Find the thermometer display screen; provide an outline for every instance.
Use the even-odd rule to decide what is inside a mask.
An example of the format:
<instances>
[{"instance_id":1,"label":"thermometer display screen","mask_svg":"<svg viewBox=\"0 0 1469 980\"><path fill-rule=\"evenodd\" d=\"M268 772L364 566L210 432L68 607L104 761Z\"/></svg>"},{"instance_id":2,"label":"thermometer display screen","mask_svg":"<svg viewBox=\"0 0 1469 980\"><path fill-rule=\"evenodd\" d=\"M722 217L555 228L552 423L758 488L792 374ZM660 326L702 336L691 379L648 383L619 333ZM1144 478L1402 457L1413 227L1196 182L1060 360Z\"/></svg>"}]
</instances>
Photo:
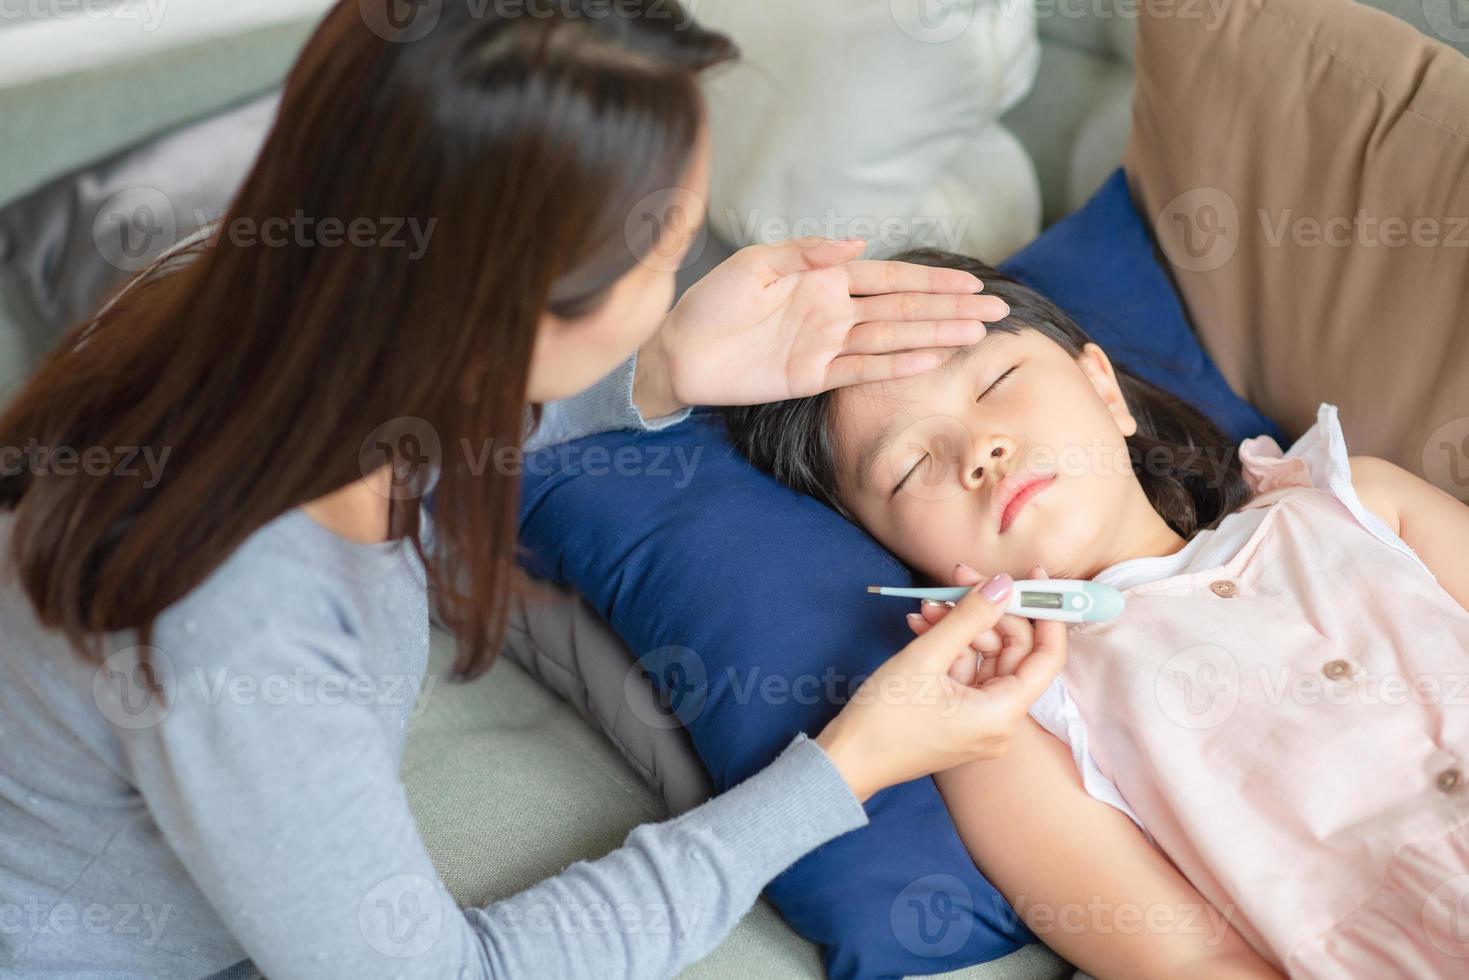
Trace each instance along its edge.
<instances>
[{"instance_id":1,"label":"thermometer display screen","mask_svg":"<svg viewBox=\"0 0 1469 980\"><path fill-rule=\"evenodd\" d=\"M1020 604L1022 608L1060 609L1063 607L1063 596L1057 593L1022 591Z\"/></svg>"}]
</instances>

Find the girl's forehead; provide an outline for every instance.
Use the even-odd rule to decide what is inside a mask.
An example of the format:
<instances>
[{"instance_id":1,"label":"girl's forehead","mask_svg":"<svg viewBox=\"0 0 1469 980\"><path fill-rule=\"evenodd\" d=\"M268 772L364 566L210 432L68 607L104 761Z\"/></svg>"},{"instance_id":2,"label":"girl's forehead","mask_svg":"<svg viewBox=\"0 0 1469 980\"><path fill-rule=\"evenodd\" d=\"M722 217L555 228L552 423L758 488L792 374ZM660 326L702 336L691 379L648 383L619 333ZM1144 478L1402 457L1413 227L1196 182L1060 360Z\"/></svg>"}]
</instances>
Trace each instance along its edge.
<instances>
[{"instance_id":1,"label":"girl's forehead","mask_svg":"<svg viewBox=\"0 0 1469 980\"><path fill-rule=\"evenodd\" d=\"M1010 353L1038 340L1044 342L1047 338L1033 330L1025 329L1012 331L991 329L979 343L963 347L931 349L943 359L940 366L930 371L909 378L864 383L837 390L835 396L839 414L856 409L892 408L921 398L943 387L965 368L986 363L994 357Z\"/></svg>"},{"instance_id":2,"label":"girl's forehead","mask_svg":"<svg viewBox=\"0 0 1469 980\"><path fill-rule=\"evenodd\" d=\"M979 343L966 347L939 350L945 361L936 369L908 378L863 384L836 390L833 394L832 429L836 455L842 472L853 469L860 470L891 443L894 432L905 431L927 419L951 415L955 410L955 390L973 384L965 372L992 371L996 362L1023 352L1029 357L1049 347L1062 356L1068 356L1061 346L1035 330L1024 328L1017 330L993 330Z\"/></svg>"}]
</instances>

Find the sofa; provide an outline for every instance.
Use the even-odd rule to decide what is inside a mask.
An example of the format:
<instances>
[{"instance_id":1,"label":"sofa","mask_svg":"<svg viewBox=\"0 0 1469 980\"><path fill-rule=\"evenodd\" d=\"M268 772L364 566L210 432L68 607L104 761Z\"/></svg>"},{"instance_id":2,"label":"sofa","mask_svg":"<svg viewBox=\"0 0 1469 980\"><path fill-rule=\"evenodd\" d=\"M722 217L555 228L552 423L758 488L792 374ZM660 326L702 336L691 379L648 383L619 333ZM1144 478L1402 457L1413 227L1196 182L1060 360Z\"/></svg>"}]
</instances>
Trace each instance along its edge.
<instances>
[{"instance_id":1,"label":"sofa","mask_svg":"<svg viewBox=\"0 0 1469 980\"><path fill-rule=\"evenodd\" d=\"M272 92L326 4L321 0L254 0L248 5L176 0L156 26L105 19L0 21L0 327L0 397L17 383L64 325L82 313L127 271L99 260L88 234L99 206L149 173L178 182L169 195L184 216L217 213L250 161L251 142L269 120ZM401 769L420 830L450 891L463 903L485 903L518 890L570 864L615 849L631 828L697 804L709 785L690 749L672 731L637 753L618 748L638 739L652 696L622 683L633 659L592 611L572 594L546 597L547 585L525 583L538 601L516 603L504 654L486 677L466 685L447 680L453 638L435 629L431 665ZM1078 207L1122 161L1130 128L1135 9L1123 0L1063 3L1041 1L1013 34L1009 63L1025 78L996 103L996 127L965 145L976 160L1023 151L1017 195L1034 194L1027 212L996 217L1032 234ZM820 954L761 900L720 948L685 972L689 978L820 977ZM1042 945L949 976L1021 980L1073 976L1074 968ZM749 237L716 213L706 245L682 277L687 284ZM1431 0L1376 0L1378 5L1427 32L1444 34ZM922 206L930 210L983 194L984 187L949 186ZM698 6L716 24L746 15L713 1ZM716 198L742 176L741 168L716 166ZM1469 54L1469 32L1441 39ZM993 16L1000 4L975 4L976 16ZM214 122L217 139L198 136ZM722 124L716 99L716 141Z\"/></svg>"}]
</instances>

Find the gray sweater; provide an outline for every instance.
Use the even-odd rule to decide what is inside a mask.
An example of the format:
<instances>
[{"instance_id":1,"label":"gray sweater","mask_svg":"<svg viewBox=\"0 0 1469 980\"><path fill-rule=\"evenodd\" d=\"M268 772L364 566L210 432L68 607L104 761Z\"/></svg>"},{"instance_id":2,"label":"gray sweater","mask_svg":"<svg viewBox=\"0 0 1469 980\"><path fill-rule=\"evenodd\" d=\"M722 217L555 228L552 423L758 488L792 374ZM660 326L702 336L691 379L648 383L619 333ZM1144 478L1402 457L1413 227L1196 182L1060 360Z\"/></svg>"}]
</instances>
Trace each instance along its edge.
<instances>
[{"instance_id":1,"label":"gray sweater","mask_svg":"<svg viewBox=\"0 0 1469 980\"><path fill-rule=\"evenodd\" d=\"M258 530L210 577L159 619L150 660L168 698L148 693L133 636L107 636L101 669L38 624L10 569L0 566L0 972L6 976L272 977L597 978L669 976L716 947L769 880L806 852L866 822L864 811L818 745L798 736L768 768L725 794L671 821L634 829L622 848L485 908L459 909L438 878L409 812L398 770L410 715L427 665L429 620L423 567L406 542L364 546L334 535L297 510ZM544 445L601 430L646 425L631 403L632 362L583 396L549 407L531 445ZM7 547L11 518L0 514L0 548Z\"/></svg>"}]
</instances>

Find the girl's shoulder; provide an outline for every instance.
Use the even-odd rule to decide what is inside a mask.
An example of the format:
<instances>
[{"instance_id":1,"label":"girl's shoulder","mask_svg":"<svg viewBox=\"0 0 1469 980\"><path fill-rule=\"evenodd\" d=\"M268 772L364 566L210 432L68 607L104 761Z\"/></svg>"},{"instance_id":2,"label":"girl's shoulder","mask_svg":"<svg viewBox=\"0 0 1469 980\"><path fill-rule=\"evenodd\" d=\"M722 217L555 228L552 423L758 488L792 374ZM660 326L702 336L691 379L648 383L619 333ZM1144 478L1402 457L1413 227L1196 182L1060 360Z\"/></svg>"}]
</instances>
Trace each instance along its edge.
<instances>
[{"instance_id":1,"label":"girl's shoulder","mask_svg":"<svg viewBox=\"0 0 1469 980\"><path fill-rule=\"evenodd\" d=\"M1315 489L1330 494L1343 504L1362 527L1385 544L1403 553L1422 565L1416 553L1376 514L1364 504L1353 476L1353 467L1336 406L1323 402L1318 409L1316 423L1304 432L1285 452L1271 436L1261 436L1246 440L1240 445L1239 454L1246 482L1254 497L1291 488Z\"/></svg>"}]
</instances>

